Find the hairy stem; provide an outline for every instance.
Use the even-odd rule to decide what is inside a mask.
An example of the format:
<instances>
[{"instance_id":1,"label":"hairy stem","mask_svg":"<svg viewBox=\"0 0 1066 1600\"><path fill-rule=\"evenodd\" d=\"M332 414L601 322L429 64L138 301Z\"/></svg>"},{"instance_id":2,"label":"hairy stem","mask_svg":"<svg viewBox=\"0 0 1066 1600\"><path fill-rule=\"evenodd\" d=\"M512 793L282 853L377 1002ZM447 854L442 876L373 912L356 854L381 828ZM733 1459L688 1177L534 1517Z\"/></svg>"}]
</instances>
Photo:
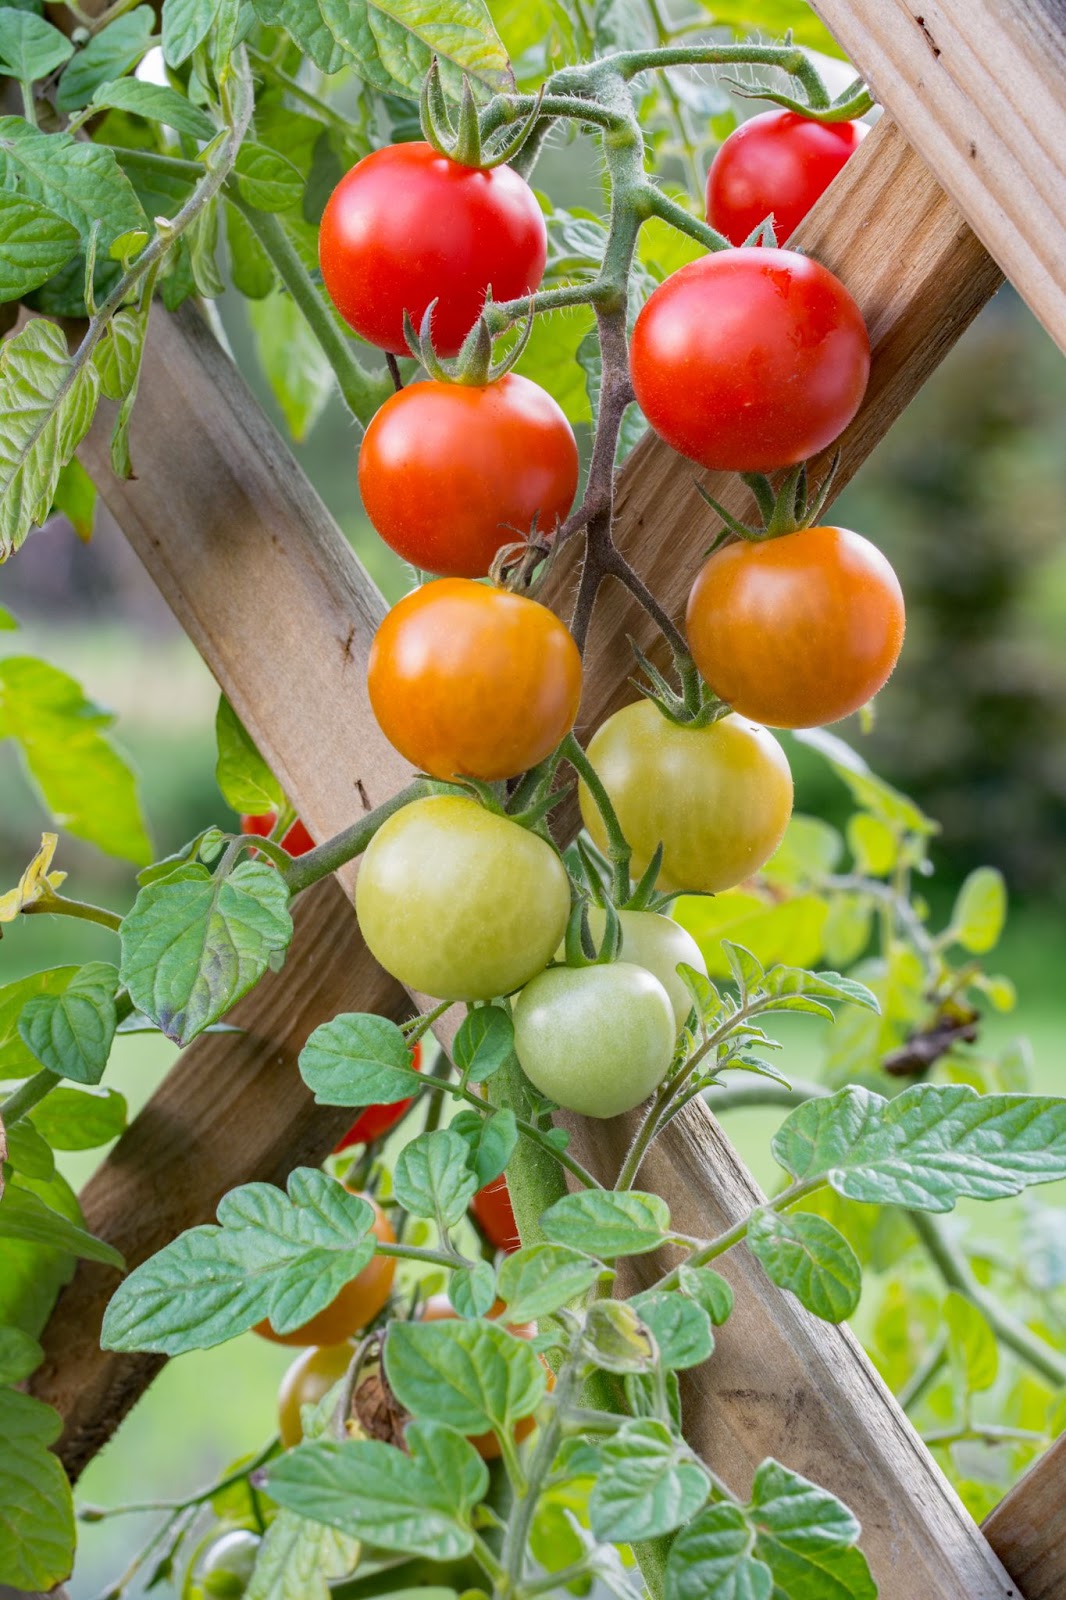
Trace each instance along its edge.
<instances>
[{"instance_id":1,"label":"hairy stem","mask_svg":"<svg viewBox=\"0 0 1066 1600\"><path fill-rule=\"evenodd\" d=\"M334 872L364 852L378 830L388 818L414 801L450 788L428 779L417 779L409 785L337 835L303 855L293 859L283 870L283 878L291 894L295 894Z\"/></svg>"}]
</instances>

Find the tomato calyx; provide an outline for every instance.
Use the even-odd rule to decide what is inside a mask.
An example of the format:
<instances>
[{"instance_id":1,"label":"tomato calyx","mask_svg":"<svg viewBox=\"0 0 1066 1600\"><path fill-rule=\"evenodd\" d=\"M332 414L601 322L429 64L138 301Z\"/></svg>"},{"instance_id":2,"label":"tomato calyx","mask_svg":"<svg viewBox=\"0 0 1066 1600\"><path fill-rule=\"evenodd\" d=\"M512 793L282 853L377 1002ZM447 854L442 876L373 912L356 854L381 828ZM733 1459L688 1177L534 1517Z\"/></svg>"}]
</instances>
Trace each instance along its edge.
<instances>
[{"instance_id":1,"label":"tomato calyx","mask_svg":"<svg viewBox=\"0 0 1066 1600\"><path fill-rule=\"evenodd\" d=\"M567 926L564 945L566 967L575 969L610 964L619 958L622 941L621 924L615 907L609 897L604 898L602 907L606 916L605 930L598 949L592 934L588 917L589 901L584 895L575 900Z\"/></svg>"},{"instance_id":2,"label":"tomato calyx","mask_svg":"<svg viewBox=\"0 0 1066 1600\"><path fill-rule=\"evenodd\" d=\"M472 169L489 170L509 162L524 145L540 115L540 108L544 93L543 84L538 92L534 106L515 130L489 152L483 146L478 112L469 77L463 74L461 96L456 121L452 120L441 80L438 57L434 56L423 83L420 98L420 120L423 137L441 156Z\"/></svg>"},{"instance_id":3,"label":"tomato calyx","mask_svg":"<svg viewBox=\"0 0 1066 1600\"><path fill-rule=\"evenodd\" d=\"M761 86L756 89L735 79L725 78L724 83L741 98L772 102L783 108L814 122L830 125L857 120L870 111L875 103L860 76L853 80L840 94L827 104L819 106L809 102L803 102L782 93L772 91Z\"/></svg>"},{"instance_id":4,"label":"tomato calyx","mask_svg":"<svg viewBox=\"0 0 1066 1600\"><path fill-rule=\"evenodd\" d=\"M644 678L634 678L630 680L645 698L651 701L667 721L694 729L703 728L729 714L731 709L701 679L690 656L677 664L683 688L680 695L630 635L630 645Z\"/></svg>"},{"instance_id":5,"label":"tomato calyx","mask_svg":"<svg viewBox=\"0 0 1066 1600\"><path fill-rule=\"evenodd\" d=\"M440 297L434 297L425 308L417 334L408 311L404 311L404 332L410 351L421 363L431 378L440 383L454 383L483 388L503 377L512 370L523 353L532 331L533 313L525 319L518 339L499 361L493 362L493 337L484 311L471 328L453 362L447 366L437 353L433 341L433 316ZM491 290L486 294L485 311L492 305Z\"/></svg>"},{"instance_id":6,"label":"tomato calyx","mask_svg":"<svg viewBox=\"0 0 1066 1600\"><path fill-rule=\"evenodd\" d=\"M711 555L732 537L750 542L759 542L787 535L818 524L826 507L840 462L840 452L836 451L832 458L825 476L816 490L811 483L807 461L788 470L777 489L766 474L745 472L739 475L752 492L763 521L759 523L745 523L731 513L708 493L703 485L694 481L697 493L725 525L704 553L704 557Z\"/></svg>"}]
</instances>

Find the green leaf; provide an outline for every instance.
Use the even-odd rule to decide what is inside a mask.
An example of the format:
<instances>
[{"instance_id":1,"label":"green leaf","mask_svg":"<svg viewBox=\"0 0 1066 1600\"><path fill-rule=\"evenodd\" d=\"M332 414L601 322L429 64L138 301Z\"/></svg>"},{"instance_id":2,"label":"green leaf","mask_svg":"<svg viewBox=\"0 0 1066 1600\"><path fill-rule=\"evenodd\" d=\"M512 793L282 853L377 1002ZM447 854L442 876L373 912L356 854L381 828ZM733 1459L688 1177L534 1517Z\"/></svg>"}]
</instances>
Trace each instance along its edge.
<instances>
[{"instance_id":1,"label":"green leaf","mask_svg":"<svg viewBox=\"0 0 1066 1600\"><path fill-rule=\"evenodd\" d=\"M90 541L93 532L97 494L94 483L75 456L62 470L53 497L53 511L61 513L67 517L79 538L86 544Z\"/></svg>"},{"instance_id":2,"label":"green leaf","mask_svg":"<svg viewBox=\"0 0 1066 1600\"><path fill-rule=\"evenodd\" d=\"M115 995L118 985L118 972L108 963L94 962L84 965L60 994L38 996L27 1003L19 1019L19 1035L41 1064L61 1076L90 1086L99 1082L107 1063L116 1026Z\"/></svg>"},{"instance_id":3,"label":"green leaf","mask_svg":"<svg viewBox=\"0 0 1066 1600\"><path fill-rule=\"evenodd\" d=\"M812 11L806 0L713 0L707 8L712 14L715 25L732 28L737 38L757 33L776 40L791 30L796 43L841 60L844 54L828 29Z\"/></svg>"},{"instance_id":4,"label":"green leaf","mask_svg":"<svg viewBox=\"0 0 1066 1600\"><path fill-rule=\"evenodd\" d=\"M246 203L260 210L271 212L284 210L299 203L305 182L295 166L277 151L251 142L241 144L234 168L238 190Z\"/></svg>"},{"instance_id":5,"label":"green leaf","mask_svg":"<svg viewBox=\"0 0 1066 1600\"><path fill-rule=\"evenodd\" d=\"M649 1330L631 1303L612 1299L595 1301L587 1312L580 1346L585 1357L603 1370L622 1375L638 1375L651 1372L657 1365L655 1344Z\"/></svg>"},{"instance_id":6,"label":"green leaf","mask_svg":"<svg viewBox=\"0 0 1066 1600\"><path fill-rule=\"evenodd\" d=\"M59 1459L48 1448L61 1434L62 1420L52 1408L19 1391L0 1388L0 1437L5 1443L0 1455L0 1584L21 1591L49 1592L67 1577L74 1561L75 1529L71 1487Z\"/></svg>"},{"instance_id":7,"label":"green leaf","mask_svg":"<svg viewBox=\"0 0 1066 1600\"><path fill-rule=\"evenodd\" d=\"M970 873L962 884L955 902L950 925L954 940L972 954L986 954L998 943L1006 918L1007 908L1007 893L1003 875L994 868L982 867Z\"/></svg>"},{"instance_id":8,"label":"green leaf","mask_svg":"<svg viewBox=\"0 0 1066 1600\"><path fill-rule=\"evenodd\" d=\"M896 832L885 822L867 813L861 812L849 819L847 826L847 838L857 872L866 877L886 877L893 869L900 857L900 844Z\"/></svg>"},{"instance_id":9,"label":"green leaf","mask_svg":"<svg viewBox=\"0 0 1066 1600\"><path fill-rule=\"evenodd\" d=\"M404 1433L408 1453L379 1441L318 1442L301 1446L269 1465L268 1492L279 1505L379 1547L438 1560L451 1560L468 1554L473 1546L469 1514L488 1491L488 1471L471 1445L455 1431L430 1420L410 1423ZM409 1325L398 1322L392 1331Z\"/></svg>"},{"instance_id":10,"label":"green leaf","mask_svg":"<svg viewBox=\"0 0 1066 1600\"><path fill-rule=\"evenodd\" d=\"M77 1259L69 1252L11 1238L0 1237L0 1325L14 1326L33 1337L40 1336L52 1311L58 1290L72 1277ZM61 1174L55 1172L49 1180L38 1180L20 1174L20 1184L66 1218L80 1225L82 1217L75 1194Z\"/></svg>"},{"instance_id":11,"label":"green leaf","mask_svg":"<svg viewBox=\"0 0 1066 1600\"><path fill-rule=\"evenodd\" d=\"M485 1081L510 1059L514 1045L514 1028L509 1010L498 1004L479 1008L469 1013L456 1033L453 1048L453 1059L456 1067L469 1081L477 1083Z\"/></svg>"},{"instance_id":12,"label":"green leaf","mask_svg":"<svg viewBox=\"0 0 1066 1600\"><path fill-rule=\"evenodd\" d=\"M7 1160L15 1171L24 1177L48 1180L55 1172L55 1162L52 1149L28 1117L24 1117L6 1130L7 1148Z\"/></svg>"},{"instance_id":13,"label":"green leaf","mask_svg":"<svg viewBox=\"0 0 1066 1600\"><path fill-rule=\"evenodd\" d=\"M372 1208L326 1173L299 1167L289 1176L287 1194L266 1183L252 1183L230 1192L218 1205L218 1225L204 1225L185 1232L128 1276L113 1297L104 1316L102 1347L121 1350L155 1350L169 1355L215 1346L267 1317L277 1333L290 1332L328 1306L344 1286L361 1272L373 1256Z\"/></svg>"},{"instance_id":14,"label":"green leaf","mask_svg":"<svg viewBox=\"0 0 1066 1600\"><path fill-rule=\"evenodd\" d=\"M451 1304L458 1315L464 1318L474 1318L487 1315L495 1302L496 1294L495 1272L487 1261L478 1261L471 1267L461 1267L452 1272L449 1282L448 1294Z\"/></svg>"},{"instance_id":15,"label":"green leaf","mask_svg":"<svg viewBox=\"0 0 1066 1600\"><path fill-rule=\"evenodd\" d=\"M32 997L43 994L48 995L61 993L81 969L76 966L65 966L32 974L0 988L0 1061L4 1078L11 1079L28 1077L39 1069L39 1061L22 1041L19 1032L19 1020L24 1008Z\"/></svg>"},{"instance_id":16,"label":"green leaf","mask_svg":"<svg viewBox=\"0 0 1066 1600\"><path fill-rule=\"evenodd\" d=\"M322 13L336 40L355 57L355 70L375 87L417 97L432 60L436 57L446 93L458 100L463 75L493 91L511 89L513 81L505 49L496 32L484 0L451 0L445 9L420 0L323 0Z\"/></svg>"},{"instance_id":17,"label":"green leaf","mask_svg":"<svg viewBox=\"0 0 1066 1600\"><path fill-rule=\"evenodd\" d=\"M390 1386L400 1403L413 1414L444 1423L465 1435L510 1431L516 1422L534 1411L545 1393L545 1371L530 1344L492 1322L481 1321L393 1322L385 1344L385 1368Z\"/></svg>"},{"instance_id":18,"label":"green leaf","mask_svg":"<svg viewBox=\"0 0 1066 1600\"><path fill-rule=\"evenodd\" d=\"M0 188L36 200L75 226L85 244L96 226L101 250L105 254L112 241L123 233L147 227L147 220L130 182L117 164L115 152L103 145L76 139L64 132L43 134L20 117L0 117ZM30 327L48 326L37 322Z\"/></svg>"},{"instance_id":19,"label":"green leaf","mask_svg":"<svg viewBox=\"0 0 1066 1600\"><path fill-rule=\"evenodd\" d=\"M319 0L252 0L256 14L266 25L283 27L302 51L308 55L323 73L333 74L350 61L350 53L337 39L323 16L323 6ZM181 0L187 8L201 8L208 0ZM174 5L175 0L166 0L166 6Z\"/></svg>"},{"instance_id":20,"label":"green leaf","mask_svg":"<svg viewBox=\"0 0 1066 1600\"><path fill-rule=\"evenodd\" d=\"M755 1475L750 1511L757 1533L755 1552L772 1571L776 1590L794 1600L876 1600L877 1592L864 1556L854 1546L861 1529L849 1509L828 1492L772 1460L762 1463Z\"/></svg>"},{"instance_id":21,"label":"green leaf","mask_svg":"<svg viewBox=\"0 0 1066 1600\"><path fill-rule=\"evenodd\" d=\"M655 1339L662 1364L668 1369L686 1369L700 1364L709 1358L714 1348L714 1337L709 1315L696 1301L674 1291L647 1291L634 1297L630 1303Z\"/></svg>"},{"instance_id":22,"label":"green leaf","mask_svg":"<svg viewBox=\"0 0 1066 1600\"><path fill-rule=\"evenodd\" d=\"M182 64L206 38L219 13L221 0L164 0L162 11L162 43L164 58L168 66L176 67Z\"/></svg>"},{"instance_id":23,"label":"green leaf","mask_svg":"<svg viewBox=\"0 0 1066 1600\"><path fill-rule=\"evenodd\" d=\"M569 1245L605 1260L644 1253L659 1248L668 1236L670 1217L666 1202L657 1195L635 1191L621 1192L587 1190L562 1197L545 1212L541 1220L544 1234L551 1242Z\"/></svg>"},{"instance_id":24,"label":"green leaf","mask_svg":"<svg viewBox=\"0 0 1066 1600\"><path fill-rule=\"evenodd\" d=\"M245 859L223 879L195 863L177 869L168 877L143 887L122 925L121 975L137 1008L155 1022L165 1034L183 1046L224 1015L286 949L293 934L286 887L275 867Z\"/></svg>"},{"instance_id":25,"label":"green leaf","mask_svg":"<svg viewBox=\"0 0 1066 1600\"><path fill-rule=\"evenodd\" d=\"M131 78L120 78L114 81L100 83L92 95L92 104L101 108L122 110L163 124L194 139L202 141L212 139L218 130L208 114L172 88Z\"/></svg>"},{"instance_id":26,"label":"green leaf","mask_svg":"<svg viewBox=\"0 0 1066 1600\"><path fill-rule=\"evenodd\" d=\"M0 1327L0 1385L16 1384L28 1378L43 1361L43 1352L37 1341L15 1327Z\"/></svg>"},{"instance_id":27,"label":"green leaf","mask_svg":"<svg viewBox=\"0 0 1066 1600\"><path fill-rule=\"evenodd\" d=\"M506 1257L499 1270L498 1289L508 1308L508 1319L514 1322L533 1321L550 1314L586 1293L604 1272L602 1264L585 1254L565 1246L541 1243L525 1247Z\"/></svg>"},{"instance_id":28,"label":"green leaf","mask_svg":"<svg viewBox=\"0 0 1066 1600\"><path fill-rule=\"evenodd\" d=\"M62 467L69 461L91 425L98 398L98 379L91 361L76 369L68 353L65 336L55 324L37 318L0 347L0 561L19 548L34 525L42 522L50 510Z\"/></svg>"},{"instance_id":29,"label":"green leaf","mask_svg":"<svg viewBox=\"0 0 1066 1600\"><path fill-rule=\"evenodd\" d=\"M330 1600L330 1581L346 1577L358 1564L361 1547L359 1541L324 1524L283 1510L271 1522L259 1547L251 1580L245 1592L245 1600Z\"/></svg>"},{"instance_id":30,"label":"green leaf","mask_svg":"<svg viewBox=\"0 0 1066 1600\"><path fill-rule=\"evenodd\" d=\"M834 972L811 972L793 967L776 966L766 975L765 990L772 996L784 999L795 996L801 996L806 998L845 1001L876 1013L882 1008L875 994L864 984ZM770 1006L762 1009L787 1009L787 1007Z\"/></svg>"},{"instance_id":31,"label":"green leaf","mask_svg":"<svg viewBox=\"0 0 1066 1600\"><path fill-rule=\"evenodd\" d=\"M403 1209L415 1216L435 1219L442 1228L453 1226L463 1218L478 1185L476 1176L467 1164L467 1144L448 1127L419 1135L406 1144L397 1161L394 1174L395 1195Z\"/></svg>"},{"instance_id":32,"label":"green leaf","mask_svg":"<svg viewBox=\"0 0 1066 1600\"><path fill-rule=\"evenodd\" d=\"M246 308L256 343L261 365L294 437L302 441L311 425L306 422L307 368L303 345L296 331L295 318L302 317L288 295L279 292L272 302L275 318L263 317L261 306L250 304ZM224 209L230 277L234 287L252 303L271 297L276 285L276 276L270 260L242 212L231 202ZM283 385L279 387L275 374L280 371L280 348L284 341L276 332L276 321L282 317L293 323L293 381L298 397L296 412L298 425L294 425L286 406L286 394ZM328 364L315 340L310 339L305 343L316 346L318 368ZM323 402L328 396L328 387L323 387ZM263 357L264 342L269 353Z\"/></svg>"},{"instance_id":33,"label":"green leaf","mask_svg":"<svg viewBox=\"0 0 1066 1600\"><path fill-rule=\"evenodd\" d=\"M247 305L247 315L255 338L258 360L287 425L296 440L301 441L308 435L329 401L335 382L333 370L291 295L284 291L270 292L274 281L272 267L263 298ZM248 227L243 217L231 208L230 215ZM237 261L232 261L236 284Z\"/></svg>"},{"instance_id":34,"label":"green leaf","mask_svg":"<svg viewBox=\"0 0 1066 1600\"><path fill-rule=\"evenodd\" d=\"M689 1523L706 1501L710 1486L708 1475L677 1444L663 1423L647 1420L627 1423L601 1446L601 1465L589 1503L591 1528L597 1539L618 1543L657 1538Z\"/></svg>"},{"instance_id":35,"label":"green leaf","mask_svg":"<svg viewBox=\"0 0 1066 1600\"><path fill-rule=\"evenodd\" d=\"M20 80L28 84L48 76L70 58L74 48L68 38L55 27L29 11L5 6L0 9L0 73Z\"/></svg>"},{"instance_id":36,"label":"green leaf","mask_svg":"<svg viewBox=\"0 0 1066 1600\"><path fill-rule=\"evenodd\" d=\"M12 1181L6 1185L0 1198L0 1237L20 1240L58 1250L86 1259L122 1268L124 1264L122 1254L101 1240L97 1239L50 1207L34 1193L19 1182Z\"/></svg>"},{"instance_id":37,"label":"green leaf","mask_svg":"<svg viewBox=\"0 0 1066 1600\"><path fill-rule=\"evenodd\" d=\"M56 98L57 110L69 113L88 105L97 88L121 79L138 63L148 50L155 23L155 13L150 5L140 5L131 11L115 19L93 36L68 64L61 77Z\"/></svg>"},{"instance_id":38,"label":"green leaf","mask_svg":"<svg viewBox=\"0 0 1066 1600\"><path fill-rule=\"evenodd\" d=\"M819 728L794 731L793 737L817 751L847 786L857 804L893 829L923 837L939 832L938 825L925 816L910 799L874 775L862 757L836 735Z\"/></svg>"},{"instance_id":39,"label":"green leaf","mask_svg":"<svg viewBox=\"0 0 1066 1600\"><path fill-rule=\"evenodd\" d=\"M105 336L95 348L93 359L99 373L102 393L114 401L121 401L137 383L146 330L146 318L131 310L123 308L112 317Z\"/></svg>"},{"instance_id":40,"label":"green leaf","mask_svg":"<svg viewBox=\"0 0 1066 1600\"><path fill-rule=\"evenodd\" d=\"M709 1268L694 1268L683 1264L679 1270L680 1291L701 1305L715 1325L725 1324L732 1311L734 1302L733 1289L723 1276Z\"/></svg>"},{"instance_id":41,"label":"green leaf","mask_svg":"<svg viewBox=\"0 0 1066 1600\"><path fill-rule=\"evenodd\" d=\"M852 1314L858 1305L862 1285L861 1266L848 1241L833 1225L820 1216L804 1211L785 1213L764 1209L755 1212L748 1227L747 1243L773 1282L779 1287L793 1293L808 1310L821 1319L838 1324Z\"/></svg>"},{"instance_id":42,"label":"green leaf","mask_svg":"<svg viewBox=\"0 0 1066 1600\"><path fill-rule=\"evenodd\" d=\"M50 277L76 253L79 240L78 232L69 222L46 207L21 195L0 193L0 303L19 299Z\"/></svg>"},{"instance_id":43,"label":"green leaf","mask_svg":"<svg viewBox=\"0 0 1066 1600\"><path fill-rule=\"evenodd\" d=\"M357 1107L397 1103L424 1087L419 1074L412 1070L410 1049L399 1026L387 1019L369 1014L343 1013L313 1030L299 1058L299 1071L319 1104Z\"/></svg>"},{"instance_id":44,"label":"green leaf","mask_svg":"<svg viewBox=\"0 0 1066 1600\"><path fill-rule=\"evenodd\" d=\"M959 1196L992 1199L1019 1193L1025 1187L1066 1177L1066 1099L1015 1094L982 1096L966 1085L917 1085L889 1101L855 1085L832 1096L809 1101L790 1114L772 1142L775 1159L798 1180L823 1174L838 1192L852 1199L940 1212L951 1210Z\"/></svg>"},{"instance_id":45,"label":"green leaf","mask_svg":"<svg viewBox=\"0 0 1066 1600\"><path fill-rule=\"evenodd\" d=\"M943 1312L947 1335L947 1347L949 1358L965 1390L970 1393L983 1392L994 1384L998 1375L998 1347L996 1337L984 1316L972 1302L951 1289L945 1298Z\"/></svg>"},{"instance_id":46,"label":"green leaf","mask_svg":"<svg viewBox=\"0 0 1066 1600\"><path fill-rule=\"evenodd\" d=\"M775 1583L770 1569L752 1553L752 1532L744 1512L739 1506L723 1503L707 1508L681 1530L671 1545L665 1573L665 1600L771 1600Z\"/></svg>"},{"instance_id":47,"label":"green leaf","mask_svg":"<svg viewBox=\"0 0 1066 1600\"><path fill-rule=\"evenodd\" d=\"M449 1124L449 1130L461 1137L467 1146L466 1163L475 1174L478 1189L482 1188L503 1172L517 1144L518 1134L515 1113L509 1108L503 1108L487 1117L476 1111L465 1110L457 1114Z\"/></svg>"},{"instance_id":48,"label":"green leaf","mask_svg":"<svg viewBox=\"0 0 1066 1600\"><path fill-rule=\"evenodd\" d=\"M761 875L766 881L795 889L813 882L816 886L838 867L843 853L843 842L837 829L819 818L796 813L790 819L783 839L774 854L761 870Z\"/></svg>"},{"instance_id":49,"label":"green leaf","mask_svg":"<svg viewBox=\"0 0 1066 1600\"><path fill-rule=\"evenodd\" d=\"M30 1119L53 1149L68 1151L94 1149L118 1137L127 1127L127 1104L124 1096L116 1089L101 1087L78 1089L61 1086L54 1090L30 1112Z\"/></svg>"},{"instance_id":50,"label":"green leaf","mask_svg":"<svg viewBox=\"0 0 1066 1600\"><path fill-rule=\"evenodd\" d=\"M219 701L215 725L218 756L215 775L219 790L229 806L236 812L254 815L280 811L286 802L283 791L247 733L226 697L222 696Z\"/></svg>"}]
</instances>

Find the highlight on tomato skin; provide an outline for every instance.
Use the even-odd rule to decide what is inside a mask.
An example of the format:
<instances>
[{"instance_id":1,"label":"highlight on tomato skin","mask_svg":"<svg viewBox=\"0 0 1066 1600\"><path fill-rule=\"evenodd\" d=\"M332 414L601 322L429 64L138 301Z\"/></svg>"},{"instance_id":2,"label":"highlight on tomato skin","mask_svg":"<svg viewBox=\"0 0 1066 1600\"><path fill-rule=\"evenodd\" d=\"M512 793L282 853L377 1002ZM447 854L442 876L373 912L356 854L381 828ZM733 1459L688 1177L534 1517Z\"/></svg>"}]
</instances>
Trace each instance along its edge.
<instances>
[{"instance_id":1,"label":"highlight on tomato skin","mask_svg":"<svg viewBox=\"0 0 1066 1600\"><path fill-rule=\"evenodd\" d=\"M721 144L710 166L706 187L706 214L709 224L739 247L769 216L773 221L777 243L783 245L857 149L870 128L859 120L825 124L785 109L773 109L754 116L740 124Z\"/></svg>"},{"instance_id":2,"label":"highlight on tomato skin","mask_svg":"<svg viewBox=\"0 0 1066 1600\"><path fill-rule=\"evenodd\" d=\"M296 857L305 854L315 848L315 842L301 820L297 818L286 832L281 841L281 845L291 856ZM270 837L277 819L275 812L256 815L241 815L241 834L265 837Z\"/></svg>"},{"instance_id":3,"label":"highlight on tomato skin","mask_svg":"<svg viewBox=\"0 0 1066 1600\"><path fill-rule=\"evenodd\" d=\"M521 1240L505 1175L500 1174L475 1194L470 1204L470 1209L479 1227L491 1244L506 1253L512 1253L521 1247Z\"/></svg>"},{"instance_id":4,"label":"highlight on tomato skin","mask_svg":"<svg viewBox=\"0 0 1066 1600\"><path fill-rule=\"evenodd\" d=\"M394 1103L367 1106L335 1147L334 1153L339 1154L356 1145L369 1144L382 1138L398 1124L415 1100L413 1096ZM422 1041L416 1041L411 1052L411 1068L419 1073L422 1069Z\"/></svg>"}]
</instances>

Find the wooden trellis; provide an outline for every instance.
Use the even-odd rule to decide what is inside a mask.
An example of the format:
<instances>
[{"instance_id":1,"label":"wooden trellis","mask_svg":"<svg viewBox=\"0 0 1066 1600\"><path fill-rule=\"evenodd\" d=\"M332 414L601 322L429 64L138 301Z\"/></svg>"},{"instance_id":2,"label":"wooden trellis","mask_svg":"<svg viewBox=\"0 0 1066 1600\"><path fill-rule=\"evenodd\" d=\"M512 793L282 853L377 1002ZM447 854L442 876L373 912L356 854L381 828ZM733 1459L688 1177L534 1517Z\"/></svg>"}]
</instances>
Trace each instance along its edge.
<instances>
[{"instance_id":1,"label":"wooden trellis","mask_svg":"<svg viewBox=\"0 0 1066 1600\"><path fill-rule=\"evenodd\" d=\"M122 483L110 473L106 428L99 422L80 453L101 494L313 832L323 838L396 791L410 775L378 730L366 701L366 654L384 604L314 492L196 312L154 313L131 442L139 478ZM856 295L872 333L873 373L863 408L844 437L840 485L849 479L1007 273L1060 343L1066 345L1065 110L1046 106L1066 48L1058 0L929 0L922 15L900 0L821 0L822 12L900 125L884 118L796 234ZM884 1600L1057 1600L1066 1596L1066 1446L1054 1447L992 1515L983 1534L973 1523L849 1332L822 1324L773 1288L738 1251L725 1264L740 1293L712 1363L686 1376L685 1431L710 1462L741 1488L757 1461L771 1453L841 1494L863 1522L863 1545ZM190 1225L209 1220L225 1190L257 1177L281 1183L292 1166L324 1158L348 1113L314 1106L294 1066L310 1028L343 1008L404 1016L412 999L368 957L343 889L325 882L301 897L291 958L234 1010L244 1033L203 1037L190 1047L82 1194L87 1223L136 1265ZM54 1311L34 1389L64 1416L61 1456L76 1477L158 1371L159 1358L100 1352L96 1335L116 1274L84 1262ZM674 615L707 534L689 464L649 437L627 462L620 483L618 541ZM758 1191L704 1105L696 1101L668 1127L651 1152L645 1180L665 1197L680 1228L707 1237L748 1211ZM588 730L628 698L629 633L651 648L649 622L620 587L602 593L589 644L581 725ZM608 1125L569 1118L577 1150L591 1168L614 1162L629 1138L625 1118ZM574 585L573 552L554 574L549 601L564 613ZM743 515L745 492L736 480L702 475L712 493ZM973 40L983 37L984 101L974 107ZM1038 141L1031 127L1041 107L1052 122ZM638 1258L630 1270L655 1276L655 1258ZM1005 93L1006 49L1019 89Z\"/></svg>"}]
</instances>

